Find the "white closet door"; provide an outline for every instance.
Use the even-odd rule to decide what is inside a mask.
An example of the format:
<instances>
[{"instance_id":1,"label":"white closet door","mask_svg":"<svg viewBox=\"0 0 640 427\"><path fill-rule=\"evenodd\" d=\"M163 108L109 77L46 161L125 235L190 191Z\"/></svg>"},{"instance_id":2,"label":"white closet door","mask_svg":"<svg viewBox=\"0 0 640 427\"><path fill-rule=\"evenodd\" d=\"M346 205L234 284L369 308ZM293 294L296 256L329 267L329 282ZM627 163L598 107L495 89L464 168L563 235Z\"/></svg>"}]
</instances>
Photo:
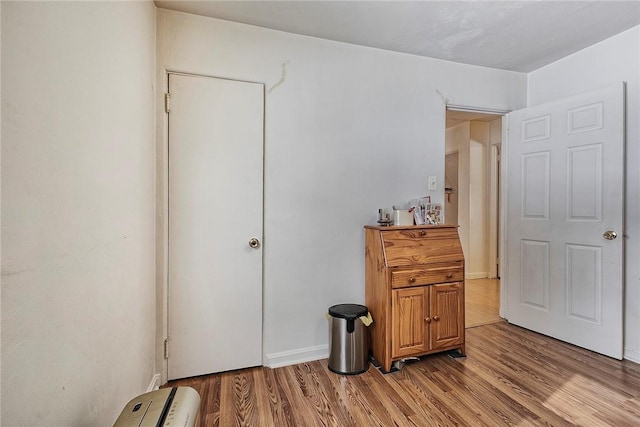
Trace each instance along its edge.
<instances>
[{"instance_id":1,"label":"white closet door","mask_svg":"<svg viewBox=\"0 0 640 427\"><path fill-rule=\"evenodd\" d=\"M263 85L222 79L170 74L169 79L170 101L169 126L169 293L168 322L169 346L168 377L174 379L260 365L262 361L262 265L263 189Z\"/></svg>"}]
</instances>

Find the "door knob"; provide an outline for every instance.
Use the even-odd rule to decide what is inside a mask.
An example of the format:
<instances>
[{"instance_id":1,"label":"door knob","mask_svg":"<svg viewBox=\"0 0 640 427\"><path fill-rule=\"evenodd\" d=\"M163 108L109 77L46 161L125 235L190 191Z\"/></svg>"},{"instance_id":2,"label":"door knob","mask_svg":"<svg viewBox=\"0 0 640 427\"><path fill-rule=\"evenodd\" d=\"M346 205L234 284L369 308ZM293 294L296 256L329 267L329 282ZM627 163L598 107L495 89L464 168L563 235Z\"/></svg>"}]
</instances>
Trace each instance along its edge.
<instances>
[{"instance_id":1,"label":"door knob","mask_svg":"<svg viewBox=\"0 0 640 427\"><path fill-rule=\"evenodd\" d=\"M256 249L260 247L260 241L256 238L251 238L249 241L249 246L252 248Z\"/></svg>"},{"instance_id":2,"label":"door knob","mask_svg":"<svg viewBox=\"0 0 640 427\"><path fill-rule=\"evenodd\" d=\"M611 230L608 230L604 232L603 237L608 240L613 240L617 238L617 234L615 231Z\"/></svg>"}]
</instances>

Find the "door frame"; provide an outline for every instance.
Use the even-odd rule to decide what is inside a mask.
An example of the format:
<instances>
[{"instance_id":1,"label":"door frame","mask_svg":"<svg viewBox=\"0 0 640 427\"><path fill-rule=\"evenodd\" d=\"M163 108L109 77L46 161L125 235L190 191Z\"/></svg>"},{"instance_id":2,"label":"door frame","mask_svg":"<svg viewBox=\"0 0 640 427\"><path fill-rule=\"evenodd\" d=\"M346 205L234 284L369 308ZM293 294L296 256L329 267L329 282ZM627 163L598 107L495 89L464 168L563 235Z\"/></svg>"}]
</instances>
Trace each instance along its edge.
<instances>
[{"instance_id":1,"label":"door frame","mask_svg":"<svg viewBox=\"0 0 640 427\"><path fill-rule=\"evenodd\" d=\"M505 227L506 215L506 211L504 207L506 206L506 169L505 152L508 133L507 126L507 116L512 110L496 109L485 107L478 107L455 104L444 104L445 129L446 131L446 116L447 110L475 113L480 113L491 114L501 116L502 124L502 140L499 155L500 160L495 176L500 182L498 195L493 193L494 182L487 182L490 188L490 195L497 197L496 204L498 205L495 211L496 218L489 217L490 224L497 222L495 229L497 233L497 247L494 252L489 252L496 254L500 261L497 269L498 277L503 278L505 274L506 263L502 262L505 258L504 248L506 247ZM499 317L506 318L507 289L504 280L500 279L500 298ZM494 151L490 147L489 155ZM495 165L493 163L490 166L492 169ZM489 209L491 211L491 205Z\"/></svg>"},{"instance_id":2,"label":"door frame","mask_svg":"<svg viewBox=\"0 0 640 427\"><path fill-rule=\"evenodd\" d=\"M259 84L263 86L263 101L265 105L263 110L266 117L266 86L264 82L252 81L208 74L179 71L161 67L157 83L157 87L162 89L156 91L156 178L156 205L156 251L156 299L155 364L155 374L153 383L157 386L167 383L168 377L168 359L166 355L166 341L168 337L169 315L168 296L169 292L168 275L169 251L169 198L169 116L166 110L167 106L165 96L169 91L169 74L186 76L212 78ZM262 188L263 197L262 214L262 239L264 242L265 228L264 216L265 206L264 200L265 186L265 139L263 130L263 165ZM263 365L265 364L264 343L264 298L263 299L262 338L263 342L261 356ZM262 289L264 297L264 275L265 246L262 245Z\"/></svg>"},{"instance_id":3,"label":"door frame","mask_svg":"<svg viewBox=\"0 0 640 427\"><path fill-rule=\"evenodd\" d=\"M509 181L506 179L507 169L508 136L509 134L507 113L502 118L502 141L500 153L500 166L499 177L500 181L499 208L499 257L498 274L500 278L500 303L499 316L505 319L509 318L508 317L507 303L508 299L508 292L505 279L507 274L508 265L506 261L506 253L507 239L506 235L507 217L507 210L508 202L507 198Z\"/></svg>"},{"instance_id":4,"label":"door frame","mask_svg":"<svg viewBox=\"0 0 640 427\"><path fill-rule=\"evenodd\" d=\"M498 271L499 261L499 250L500 246L499 242L501 234L499 231L500 220L499 222L500 197L499 193L500 189L500 156L502 141L500 145L494 144L489 147L489 179L488 183L489 189L489 207L488 211L489 231L488 259L489 269L488 273L490 280L501 277Z\"/></svg>"}]
</instances>

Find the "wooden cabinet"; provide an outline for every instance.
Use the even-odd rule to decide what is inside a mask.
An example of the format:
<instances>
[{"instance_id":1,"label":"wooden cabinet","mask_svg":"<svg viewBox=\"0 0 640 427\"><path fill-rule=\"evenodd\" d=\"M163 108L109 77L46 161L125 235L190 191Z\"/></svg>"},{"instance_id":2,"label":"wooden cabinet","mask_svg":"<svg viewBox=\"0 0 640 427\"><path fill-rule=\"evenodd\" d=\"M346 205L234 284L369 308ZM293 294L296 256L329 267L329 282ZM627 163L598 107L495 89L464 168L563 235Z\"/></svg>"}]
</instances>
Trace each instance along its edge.
<instances>
[{"instance_id":1,"label":"wooden cabinet","mask_svg":"<svg viewBox=\"0 0 640 427\"><path fill-rule=\"evenodd\" d=\"M419 356L435 352L456 349L464 355L464 260L456 226L435 226L387 227L365 226L365 259L366 303L374 320L370 328L372 336L371 347L373 355L384 371L390 371L393 361L408 357Z\"/></svg>"}]
</instances>

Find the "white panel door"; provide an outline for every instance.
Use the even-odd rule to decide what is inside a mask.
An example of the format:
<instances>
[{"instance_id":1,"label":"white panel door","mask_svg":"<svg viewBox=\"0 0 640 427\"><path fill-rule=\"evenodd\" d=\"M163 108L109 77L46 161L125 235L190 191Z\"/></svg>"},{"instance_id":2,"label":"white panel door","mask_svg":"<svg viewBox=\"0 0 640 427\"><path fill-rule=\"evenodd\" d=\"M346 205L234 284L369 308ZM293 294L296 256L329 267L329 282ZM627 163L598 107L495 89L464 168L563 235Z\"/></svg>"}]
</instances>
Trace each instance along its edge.
<instances>
[{"instance_id":1,"label":"white panel door","mask_svg":"<svg viewBox=\"0 0 640 427\"><path fill-rule=\"evenodd\" d=\"M618 359L623 357L623 221L624 85L620 83L587 93L514 112L508 115L507 170L506 182L507 186L506 262L507 316L509 322ZM618 234L615 239L610 231Z\"/></svg>"},{"instance_id":2,"label":"white panel door","mask_svg":"<svg viewBox=\"0 0 640 427\"><path fill-rule=\"evenodd\" d=\"M169 199L168 325L169 345L168 378L173 379L260 365L262 360L262 246L251 247L250 239L261 242L263 221L263 85L259 84L212 78L169 74L170 105L169 124Z\"/></svg>"}]
</instances>

